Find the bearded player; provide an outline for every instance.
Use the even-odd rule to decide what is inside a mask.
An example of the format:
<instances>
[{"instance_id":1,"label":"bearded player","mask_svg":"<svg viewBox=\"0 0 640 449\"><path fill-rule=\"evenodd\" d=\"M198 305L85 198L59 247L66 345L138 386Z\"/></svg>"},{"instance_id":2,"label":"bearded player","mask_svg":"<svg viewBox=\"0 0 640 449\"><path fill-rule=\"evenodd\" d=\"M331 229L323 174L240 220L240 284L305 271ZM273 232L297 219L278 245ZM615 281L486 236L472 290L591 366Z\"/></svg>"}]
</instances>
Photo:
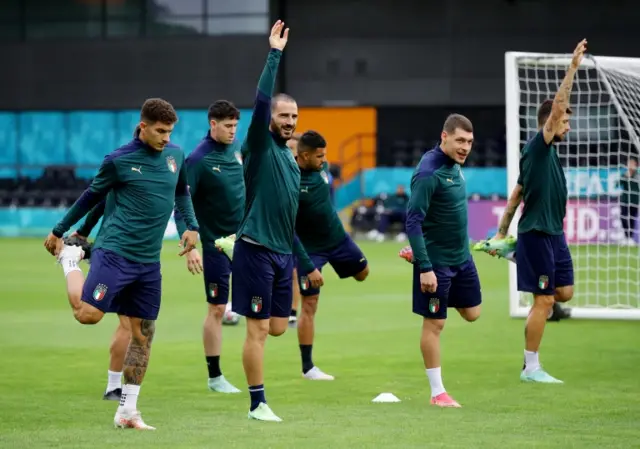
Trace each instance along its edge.
<instances>
[{"instance_id":1,"label":"bearded player","mask_svg":"<svg viewBox=\"0 0 640 449\"><path fill-rule=\"evenodd\" d=\"M461 407L446 391L441 377L440 335L445 325L448 308L455 308L464 320L472 322L479 318L481 306L481 291L479 277L469 248L468 225L468 206L465 180L462 174L461 167L470 153L473 141L473 128L470 120L460 114L452 114L445 120L440 145L424 154L412 176L406 228L413 255L413 312L423 317L423 322L420 346L431 390L431 404L442 407Z\"/></svg>"},{"instance_id":2,"label":"bearded player","mask_svg":"<svg viewBox=\"0 0 640 449\"><path fill-rule=\"evenodd\" d=\"M302 363L302 373L305 378L311 380L334 380L333 376L325 373L313 364L312 351L314 339L314 322L323 279L321 273L322 268L329 263L341 279L352 278L358 281L364 281L369 273L368 261L360 249L346 232L331 200L325 139L315 131L307 131L299 139L297 150L297 161L301 174L299 206L296 222L296 233L302 245L297 252L300 291L302 296L302 306L298 324L298 337Z\"/></svg>"},{"instance_id":3,"label":"bearded player","mask_svg":"<svg viewBox=\"0 0 640 449\"><path fill-rule=\"evenodd\" d=\"M545 383L563 383L543 370L539 360L539 350L546 322L555 302L567 302L573 298L574 271L571 254L567 244L563 226L568 196L565 175L554 144L563 140L570 130L570 99L574 78L586 51L587 41L583 39L574 50L572 60L558 91L553 100L546 100L539 107L537 116L539 132L526 143L521 152L519 177L500 222L498 234L492 239L497 246L506 238L511 222L520 203L524 200L524 207L518 223L518 235L515 254L517 267L518 291L532 293L534 300L525 326L524 366L520 377L522 381Z\"/></svg>"},{"instance_id":4,"label":"bearded player","mask_svg":"<svg viewBox=\"0 0 640 449\"><path fill-rule=\"evenodd\" d=\"M271 49L259 80L254 109L243 148L245 172L246 202L244 215L236 234L236 242L233 248L232 311L246 317L246 337L243 349L243 365L249 388L251 402L248 418L264 421L282 421L267 404L265 393L263 368L264 346L268 335L278 336L287 331L291 308L294 258L292 253L295 221L299 198L300 171L290 150L286 144L295 130L298 116L298 108L294 99L286 95L273 95L280 58L288 40L289 29L284 29L284 23L278 20L272 28L269 39Z\"/></svg>"}]
</instances>

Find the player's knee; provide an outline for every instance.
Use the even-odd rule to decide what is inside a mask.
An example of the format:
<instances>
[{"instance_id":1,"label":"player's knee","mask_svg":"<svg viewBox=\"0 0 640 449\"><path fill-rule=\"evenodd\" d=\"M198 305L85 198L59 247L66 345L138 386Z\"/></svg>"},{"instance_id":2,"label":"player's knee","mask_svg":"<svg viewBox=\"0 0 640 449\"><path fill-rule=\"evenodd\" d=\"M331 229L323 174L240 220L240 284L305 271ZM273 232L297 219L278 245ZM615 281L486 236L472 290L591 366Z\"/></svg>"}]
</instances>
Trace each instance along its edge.
<instances>
[{"instance_id":1,"label":"player's knee","mask_svg":"<svg viewBox=\"0 0 640 449\"><path fill-rule=\"evenodd\" d=\"M213 318L217 321L221 322L223 318L226 306L227 305L221 304L223 305L217 304L209 304L208 312L209 316Z\"/></svg>"},{"instance_id":2,"label":"player's knee","mask_svg":"<svg viewBox=\"0 0 640 449\"><path fill-rule=\"evenodd\" d=\"M573 286L566 286L562 287L558 287L555 291L555 295L554 297L555 301L560 302L566 302L570 301L573 297L574 291Z\"/></svg>"},{"instance_id":3,"label":"player's knee","mask_svg":"<svg viewBox=\"0 0 640 449\"><path fill-rule=\"evenodd\" d=\"M254 342L259 342L264 343L270 330L270 320L266 319L255 319L246 317L247 335L247 340Z\"/></svg>"},{"instance_id":4,"label":"player's knee","mask_svg":"<svg viewBox=\"0 0 640 449\"><path fill-rule=\"evenodd\" d=\"M74 318L80 323L86 325L91 325L99 323L104 315L104 313L98 309L86 303L82 303L81 307L74 310Z\"/></svg>"},{"instance_id":5,"label":"player's knee","mask_svg":"<svg viewBox=\"0 0 640 449\"><path fill-rule=\"evenodd\" d=\"M554 296L546 295L534 295L534 307L541 307L547 309L551 309L555 301Z\"/></svg>"},{"instance_id":6,"label":"player's knee","mask_svg":"<svg viewBox=\"0 0 640 449\"><path fill-rule=\"evenodd\" d=\"M425 318L423 321L423 333L439 335L444 328L446 320L442 319L431 319Z\"/></svg>"},{"instance_id":7,"label":"player's knee","mask_svg":"<svg viewBox=\"0 0 640 449\"><path fill-rule=\"evenodd\" d=\"M269 321L269 335L276 337L281 335L285 333L288 327L288 318L271 318Z\"/></svg>"},{"instance_id":8,"label":"player's knee","mask_svg":"<svg viewBox=\"0 0 640 449\"><path fill-rule=\"evenodd\" d=\"M132 341L139 345L144 346L150 346L155 334L156 325L155 324L155 320L142 319L138 318L131 318Z\"/></svg>"},{"instance_id":9,"label":"player's knee","mask_svg":"<svg viewBox=\"0 0 640 449\"><path fill-rule=\"evenodd\" d=\"M458 311L461 316L465 321L469 322L473 322L477 320L479 318L481 314L481 309L479 305L475 307L466 308L462 309L458 309Z\"/></svg>"},{"instance_id":10,"label":"player's knee","mask_svg":"<svg viewBox=\"0 0 640 449\"><path fill-rule=\"evenodd\" d=\"M302 314L307 315L314 316L316 313L318 305L318 295L313 296L303 297L302 306Z\"/></svg>"},{"instance_id":11,"label":"player's knee","mask_svg":"<svg viewBox=\"0 0 640 449\"><path fill-rule=\"evenodd\" d=\"M369 274L369 267L367 266L360 272L354 276L354 279L360 282L364 281L368 276Z\"/></svg>"}]
</instances>

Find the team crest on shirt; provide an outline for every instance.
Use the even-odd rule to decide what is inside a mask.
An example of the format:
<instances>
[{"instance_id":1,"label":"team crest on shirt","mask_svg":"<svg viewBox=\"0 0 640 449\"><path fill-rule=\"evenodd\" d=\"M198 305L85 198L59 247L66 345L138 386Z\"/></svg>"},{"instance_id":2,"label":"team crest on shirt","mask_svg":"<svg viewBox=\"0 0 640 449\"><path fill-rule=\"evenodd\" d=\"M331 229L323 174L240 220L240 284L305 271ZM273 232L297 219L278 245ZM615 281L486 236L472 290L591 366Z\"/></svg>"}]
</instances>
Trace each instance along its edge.
<instances>
[{"instance_id":1,"label":"team crest on shirt","mask_svg":"<svg viewBox=\"0 0 640 449\"><path fill-rule=\"evenodd\" d=\"M543 275L539 277L539 283L538 285L540 289L545 289L547 288L549 284L549 280L547 276L545 275Z\"/></svg>"},{"instance_id":2,"label":"team crest on shirt","mask_svg":"<svg viewBox=\"0 0 640 449\"><path fill-rule=\"evenodd\" d=\"M309 288L309 284L308 277L306 276L302 276L300 279L300 284L301 290L306 290Z\"/></svg>"},{"instance_id":3,"label":"team crest on shirt","mask_svg":"<svg viewBox=\"0 0 640 449\"><path fill-rule=\"evenodd\" d=\"M327 173L325 171L321 171L321 176L325 183L328 184L329 184L329 181Z\"/></svg>"},{"instance_id":4,"label":"team crest on shirt","mask_svg":"<svg viewBox=\"0 0 640 449\"><path fill-rule=\"evenodd\" d=\"M108 288L105 284L99 283L96 287L93 292L92 296L95 301L101 301L106 295Z\"/></svg>"},{"instance_id":5,"label":"team crest on shirt","mask_svg":"<svg viewBox=\"0 0 640 449\"><path fill-rule=\"evenodd\" d=\"M437 298L431 298L429 302L429 312L433 314L438 312L440 308L439 299Z\"/></svg>"},{"instance_id":6,"label":"team crest on shirt","mask_svg":"<svg viewBox=\"0 0 640 449\"><path fill-rule=\"evenodd\" d=\"M255 313L259 313L262 309L262 298L258 296L253 296L251 302L251 310Z\"/></svg>"},{"instance_id":7,"label":"team crest on shirt","mask_svg":"<svg viewBox=\"0 0 640 449\"><path fill-rule=\"evenodd\" d=\"M242 154L239 152L235 152L234 154L237 161L240 165L243 165L243 161Z\"/></svg>"},{"instance_id":8,"label":"team crest on shirt","mask_svg":"<svg viewBox=\"0 0 640 449\"><path fill-rule=\"evenodd\" d=\"M218 285L214 283L210 283L209 286L209 296L212 298L216 298L218 295Z\"/></svg>"},{"instance_id":9,"label":"team crest on shirt","mask_svg":"<svg viewBox=\"0 0 640 449\"><path fill-rule=\"evenodd\" d=\"M172 173L176 173L177 171L177 165L175 160L172 156L168 156L166 159L167 164L168 168Z\"/></svg>"}]
</instances>

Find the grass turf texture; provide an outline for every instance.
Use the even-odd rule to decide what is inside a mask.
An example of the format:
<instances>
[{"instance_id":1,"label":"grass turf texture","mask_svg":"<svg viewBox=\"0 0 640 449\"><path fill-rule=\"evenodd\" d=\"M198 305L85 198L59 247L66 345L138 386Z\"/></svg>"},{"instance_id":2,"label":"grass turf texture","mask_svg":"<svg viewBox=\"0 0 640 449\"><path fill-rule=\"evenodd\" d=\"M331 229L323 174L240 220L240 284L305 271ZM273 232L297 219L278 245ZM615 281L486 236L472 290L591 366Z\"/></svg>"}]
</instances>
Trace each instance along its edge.
<instances>
[{"instance_id":1,"label":"grass turf texture","mask_svg":"<svg viewBox=\"0 0 640 449\"><path fill-rule=\"evenodd\" d=\"M117 320L110 316L97 326L82 326L73 320L65 295L62 271L45 252L40 240L0 240L0 298L0 344L3 366L0 378L0 448L104 448L122 445L139 448L287 448L302 447L369 448L581 447L632 447L639 442L640 399L637 372L640 365L639 322L570 321L548 324L540 358L551 374L565 381L565 385L525 385L518 380L522 363L523 321L508 318L507 262L474 253L483 285L483 316L474 324L464 323L455 312L451 313L442 338L443 372L446 389L463 405L463 409L440 409L428 405L429 390L419 350L421 319L411 313L411 266L396 256L401 245L361 243L372 268L366 283L338 279L328 267L317 318L314 360L323 370L336 376L335 382L313 382L302 379L296 332L290 328L282 338L268 338L265 361L266 399L284 423L262 423L246 419L249 401L240 357L245 326L225 327L222 366L226 378L244 390L240 395L222 395L208 392L200 329L206 308L202 280L188 273L173 241L165 244L163 255L163 303L150 364L138 404L146 421L159 429L155 432L117 431L111 426L117 403L101 400L106 381L109 342ZM394 392L403 402L392 404L375 404L370 401L381 392Z\"/></svg>"}]
</instances>

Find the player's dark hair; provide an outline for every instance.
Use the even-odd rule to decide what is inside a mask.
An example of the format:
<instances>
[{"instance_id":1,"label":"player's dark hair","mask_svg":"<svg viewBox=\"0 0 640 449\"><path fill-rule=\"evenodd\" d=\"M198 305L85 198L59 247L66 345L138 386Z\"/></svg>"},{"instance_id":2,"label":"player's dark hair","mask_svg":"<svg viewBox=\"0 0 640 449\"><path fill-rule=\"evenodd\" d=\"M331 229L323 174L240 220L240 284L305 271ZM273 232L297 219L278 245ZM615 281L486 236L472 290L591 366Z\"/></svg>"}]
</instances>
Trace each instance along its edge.
<instances>
[{"instance_id":1,"label":"player's dark hair","mask_svg":"<svg viewBox=\"0 0 640 449\"><path fill-rule=\"evenodd\" d=\"M240 112L238 108L231 102L226 100L218 100L209 106L208 113L208 119L209 121L213 120L217 121L228 120L239 120L240 116Z\"/></svg>"},{"instance_id":2,"label":"player's dark hair","mask_svg":"<svg viewBox=\"0 0 640 449\"><path fill-rule=\"evenodd\" d=\"M537 123L539 128L543 127L550 115L553 107L553 99L546 99L539 107L537 113ZM572 110L569 106L566 110L566 114L572 114Z\"/></svg>"},{"instance_id":3,"label":"player's dark hair","mask_svg":"<svg viewBox=\"0 0 640 449\"><path fill-rule=\"evenodd\" d=\"M272 97L271 104L271 110L273 110L276 106L278 102L281 102L296 103L295 99L291 96L287 94L283 93L279 93Z\"/></svg>"},{"instance_id":4,"label":"player's dark hair","mask_svg":"<svg viewBox=\"0 0 640 449\"><path fill-rule=\"evenodd\" d=\"M450 114L446 119L443 126L443 131L449 134L453 134L458 129L468 132L473 133L473 126L471 121L466 117L460 114Z\"/></svg>"},{"instance_id":5,"label":"player's dark hair","mask_svg":"<svg viewBox=\"0 0 640 449\"><path fill-rule=\"evenodd\" d=\"M178 120L177 114L171 103L159 98L152 98L145 101L142 107L140 115L142 121L151 124L158 122L166 124L175 124Z\"/></svg>"},{"instance_id":6,"label":"player's dark hair","mask_svg":"<svg viewBox=\"0 0 640 449\"><path fill-rule=\"evenodd\" d=\"M310 151L314 151L320 148L325 148L327 144L323 136L317 132L310 129L301 135L298 144L298 153Z\"/></svg>"}]
</instances>

